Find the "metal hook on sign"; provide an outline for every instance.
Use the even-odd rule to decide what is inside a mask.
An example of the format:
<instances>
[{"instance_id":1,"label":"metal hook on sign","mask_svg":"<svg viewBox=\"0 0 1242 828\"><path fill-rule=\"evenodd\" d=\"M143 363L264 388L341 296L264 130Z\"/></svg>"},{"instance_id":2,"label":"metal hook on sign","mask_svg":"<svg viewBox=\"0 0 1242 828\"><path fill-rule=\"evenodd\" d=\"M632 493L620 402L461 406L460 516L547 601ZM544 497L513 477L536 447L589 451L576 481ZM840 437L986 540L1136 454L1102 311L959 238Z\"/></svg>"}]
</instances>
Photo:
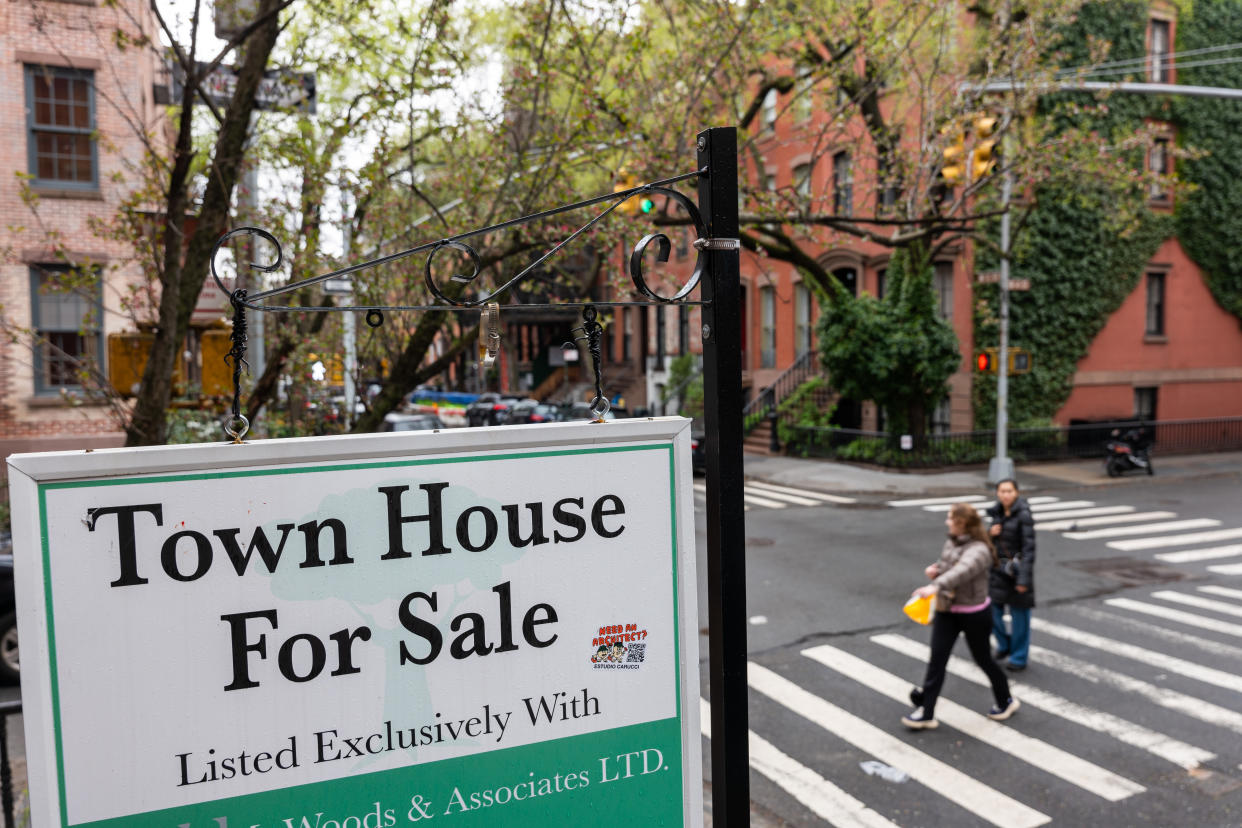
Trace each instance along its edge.
<instances>
[{"instance_id":1,"label":"metal hook on sign","mask_svg":"<svg viewBox=\"0 0 1242 828\"><path fill-rule=\"evenodd\" d=\"M479 362L483 368L490 368L494 363L499 353L501 341L500 326L500 312L498 303L488 303L482 309L479 328L478 355Z\"/></svg>"}]
</instances>

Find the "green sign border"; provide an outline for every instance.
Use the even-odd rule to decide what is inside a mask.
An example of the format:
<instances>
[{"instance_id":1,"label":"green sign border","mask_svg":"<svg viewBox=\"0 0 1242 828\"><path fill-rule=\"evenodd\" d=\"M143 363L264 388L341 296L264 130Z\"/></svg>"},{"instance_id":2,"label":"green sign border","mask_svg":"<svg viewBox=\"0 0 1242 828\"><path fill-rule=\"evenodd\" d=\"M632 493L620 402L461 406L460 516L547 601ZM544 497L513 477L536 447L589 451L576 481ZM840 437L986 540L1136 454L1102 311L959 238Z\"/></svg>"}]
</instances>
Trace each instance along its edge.
<instances>
[{"instance_id":1,"label":"green sign border","mask_svg":"<svg viewBox=\"0 0 1242 828\"><path fill-rule=\"evenodd\" d=\"M68 823L55 632L46 495L51 490L216 479L241 478L293 474L310 474L339 471L428 466L467 462L487 462L544 457L665 450L668 456L672 553L675 687L676 707L675 721L682 725L682 676L680 656L681 625L680 621L676 473L674 449L672 441L655 444L504 453L416 459L285 467L239 471L205 472L74 481L38 484L38 497L42 552L53 724L56 750L57 778L61 828L72 828L92 823ZM683 819L686 799L683 792ZM196 807L197 802L183 807ZM606 733L619 727L598 732ZM679 758L685 763L684 752Z\"/></svg>"}]
</instances>

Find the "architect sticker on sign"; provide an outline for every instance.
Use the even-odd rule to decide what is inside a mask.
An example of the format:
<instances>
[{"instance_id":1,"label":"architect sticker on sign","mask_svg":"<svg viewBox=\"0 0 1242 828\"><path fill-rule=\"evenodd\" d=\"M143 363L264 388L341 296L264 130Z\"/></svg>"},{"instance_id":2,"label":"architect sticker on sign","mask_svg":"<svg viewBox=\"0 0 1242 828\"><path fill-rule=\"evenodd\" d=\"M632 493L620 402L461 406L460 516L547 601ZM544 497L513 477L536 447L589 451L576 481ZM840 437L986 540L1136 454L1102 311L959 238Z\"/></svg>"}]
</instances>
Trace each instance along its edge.
<instances>
[{"instance_id":1,"label":"architect sticker on sign","mask_svg":"<svg viewBox=\"0 0 1242 828\"><path fill-rule=\"evenodd\" d=\"M688 419L584 423L12 456L9 460L32 814L36 825L102 828L387 828L393 826L700 825L702 818L693 524Z\"/></svg>"}]
</instances>

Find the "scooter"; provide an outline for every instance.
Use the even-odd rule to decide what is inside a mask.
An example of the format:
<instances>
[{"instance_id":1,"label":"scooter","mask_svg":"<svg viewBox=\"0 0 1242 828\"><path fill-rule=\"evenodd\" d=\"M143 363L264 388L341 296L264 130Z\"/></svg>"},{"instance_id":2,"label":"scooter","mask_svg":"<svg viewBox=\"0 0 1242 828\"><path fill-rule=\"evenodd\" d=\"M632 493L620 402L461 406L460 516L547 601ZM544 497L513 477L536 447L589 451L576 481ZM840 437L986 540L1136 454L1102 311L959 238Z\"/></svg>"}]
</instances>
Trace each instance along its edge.
<instances>
[{"instance_id":1,"label":"scooter","mask_svg":"<svg viewBox=\"0 0 1242 828\"><path fill-rule=\"evenodd\" d=\"M1106 444L1107 457L1106 462L1106 472L1109 477L1119 477L1123 472L1135 469L1145 470L1148 475L1154 474L1152 463L1147 448L1135 446L1128 433L1125 437L1117 437L1114 432L1114 438L1109 440Z\"/></svg>"}]
</instances>

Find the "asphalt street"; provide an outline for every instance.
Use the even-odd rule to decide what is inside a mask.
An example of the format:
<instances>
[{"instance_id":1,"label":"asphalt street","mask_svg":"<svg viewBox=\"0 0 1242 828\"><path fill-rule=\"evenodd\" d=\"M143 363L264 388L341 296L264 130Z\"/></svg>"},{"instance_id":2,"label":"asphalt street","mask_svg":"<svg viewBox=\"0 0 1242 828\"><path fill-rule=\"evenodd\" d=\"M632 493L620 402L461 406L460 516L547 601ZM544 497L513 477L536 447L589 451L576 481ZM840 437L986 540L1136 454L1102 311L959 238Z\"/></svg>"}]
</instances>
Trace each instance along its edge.
<instances>
[{"instance_id":1,"label":"asphalt street","mask_svg":"<svg viewBox=\"0 0 1242 828\"><path fill-rule=\"evenodd\" d=\"M982 487L924 492L904 483L896 493L854 494L855 503L812 502L823 487L795 485L793 472L748 482L746 514L752 795L758 824L935 826L1138 825L1237 826L1242 823L1242 491L1242 473L1221 468L1202 476L1132 477L1106 483L1090 463L1055 477L1031 476L1039 484L1028 488L1037 523L1037 594L1031 663L1025 672L1011 674L1022 709L1003 725L984 718L991 695L960 640L937 713L940 729L911 733L898 720L912 708L905 695L922 679L929 630L906 619L900 609L940 549L946 504L967 497L990 503ZM704 498L699 492L700 616L706 633ZM708 693L704 634L701 672L704 697Z\"/></svg>"}]
</instances>

